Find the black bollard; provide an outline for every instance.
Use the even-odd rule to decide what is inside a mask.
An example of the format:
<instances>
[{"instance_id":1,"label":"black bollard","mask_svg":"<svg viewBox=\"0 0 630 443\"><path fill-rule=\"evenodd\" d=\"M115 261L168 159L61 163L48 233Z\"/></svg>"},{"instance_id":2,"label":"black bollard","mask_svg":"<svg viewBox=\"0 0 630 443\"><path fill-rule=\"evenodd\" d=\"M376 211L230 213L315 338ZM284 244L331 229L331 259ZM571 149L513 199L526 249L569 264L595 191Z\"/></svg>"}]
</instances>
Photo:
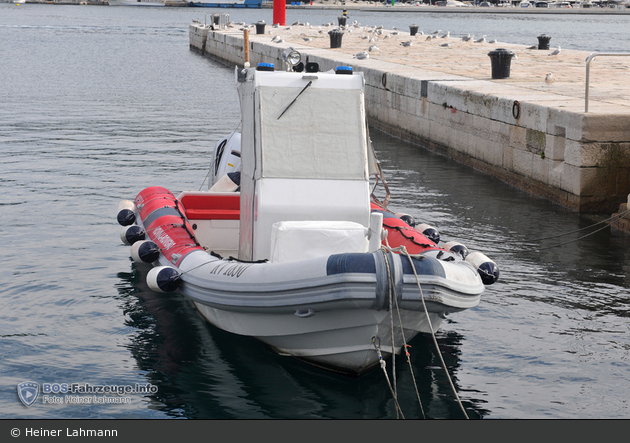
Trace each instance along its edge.
<instances>
[{"instance_id":1,"label":"black bollard","mask_svg":"<svg viewBox=\"0 0 630 443\"><path fill-rule=\"evenodd\" d=\"M416 35L419 28L419 26L417 25L410 25L410 35L412 36Z\"/></svg>"},{"instance_id":2,"label":"black bollard","mask_svg":"<svg viewBox=\"0 0 630 443\"><path fill-rule=\"evenodd\" d=\"M346 26L347 16L339 16L338 18L338 22L339 26Z\"/></svg>"},{"instance_id":3,"label":"black bollard","mask_svg":"<svg viewBox=\"0 0 630 443\"><path fill-rule=\"evenodd\" d=\"M491 59L492 71L492 79L500 79L509 78L510 74L510 70L511 60L515 53L509 50L501 48L499 48L488 53Z\"/></svg>"},{"instance_id":4,"label":"black bollard","mask_svg":"<svg viewBox=\"0 0 630 443\"><path fill-rule=\"evenodd\" d=\"M265 25L266 25L265 21L260 21L256 23L256 34L264 34L265 32Z\"/></svg>"},{"instance_id":5,"label":"black bollard","mask_svg":"<svg viewBox=\"0 0 630 443\"><path fill-rule=\"evenodd\" d=\"M551 38L552 37L546 34L542 34L537 37L539 42L538 47L539 50L548 50L550 47L549 42Z\"/></svg>"},{"instance_id":6,"label":"black bollard","mask_svg":"<svg viewBox=\"0 0 630 443\"><path fill-rule=\"evenodd\" d=\"M328 33L330 37L330 47L333 48L341 48L342 39L343 33L344 32L338 29L334 29L328 32Z\"/></svg>"}]
</instances>

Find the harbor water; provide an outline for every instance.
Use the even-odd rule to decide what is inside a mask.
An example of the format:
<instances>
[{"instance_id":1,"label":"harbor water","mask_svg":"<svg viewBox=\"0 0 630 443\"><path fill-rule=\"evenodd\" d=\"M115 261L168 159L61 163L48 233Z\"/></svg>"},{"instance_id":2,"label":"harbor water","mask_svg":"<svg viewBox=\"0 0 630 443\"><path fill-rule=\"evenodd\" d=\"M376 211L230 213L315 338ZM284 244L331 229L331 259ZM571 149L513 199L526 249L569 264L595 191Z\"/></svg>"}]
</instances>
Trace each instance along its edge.
<instances>
[{"instance_id":1,"label":"harbor water","mask_svg":"<svg viewBox=\"0 0 630 443\"><path fill-rule=\"evenodd\" d=\"M188 26L194 18L204 22L213 12L229 13L232 21L272 23L272 10L249 10L0 4L0 190L0 227L3 262L0 272L0 418L130 419L393 419L398 417L387 379L379 368L358 379L336 375L275 354L255 340L226 333L204 322L189 301L178 295L160 295L149 290L143 279L147 270L132 263L115 218L117 203L154 184L174 191L203 189L212 150L218 140L238 127L239 111L232 67L221 65L188 49ZM469 419L614 419L630 417L630 235L597 223L606 218L572 213L441 156L374 130L370 133L393 194L390 207L438 228L444 240L456 240L495 259L501 270L500 282L488 287L478 307L449 316L435 335L446 366ZM588 51L629 52L630 16L470 14L406 14L349 11L349 20L403 30L414 23L427 33L439 29L458 36L470 33L513 43L535 44L540 33L552 35L551 45ZM430 336L418 336L409 345L412 373L403 354L395 359L397 398L406 419L464 419ZM44 393L28 408L18 398L17 385L27 381L52 385L150 386L148 391L126 395L128 402L113 404L44 401ZM339 10L287 10L287 22L335 23Z\"/></svg>"}]
</instances>

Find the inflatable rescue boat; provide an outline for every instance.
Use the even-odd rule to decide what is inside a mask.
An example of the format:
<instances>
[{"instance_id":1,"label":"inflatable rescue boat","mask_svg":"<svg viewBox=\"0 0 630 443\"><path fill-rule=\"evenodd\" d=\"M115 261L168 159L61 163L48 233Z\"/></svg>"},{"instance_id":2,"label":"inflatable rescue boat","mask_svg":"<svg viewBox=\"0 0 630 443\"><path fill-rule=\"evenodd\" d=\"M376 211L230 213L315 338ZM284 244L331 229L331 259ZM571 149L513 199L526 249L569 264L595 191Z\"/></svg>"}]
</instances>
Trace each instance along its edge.
<instances>
[{"instance_id":1,"label":"inflatable rescue boat","mask_svg":"<svg viewBox=\"0 0 630 443\"><path fill-rule=\"evenodd\" d=\"M471 252L459 242L442 243L436 228L416 223L409 215L393 213L371 193L370 177L383 177L369 139L365 114L363 76L346 68L324 73L312 67L306 73L274 71L263 67L236 69L237 85L242 111L241 132L234 132L217 144L210 167L209 190L174 193L156 185L140 191L134 199L122 201L116 218L124 227L121 236L135 261L154 265L147 275L148 286L156 292L180 292L194 303L200 314L213 325L233 333L255 337L279 354L291 356L322 368L357 376L369 371L419 333L433 333L447 315L477 306L485 287L499 279L498 265L480 252Z\"/></svg>"}]
</instances>

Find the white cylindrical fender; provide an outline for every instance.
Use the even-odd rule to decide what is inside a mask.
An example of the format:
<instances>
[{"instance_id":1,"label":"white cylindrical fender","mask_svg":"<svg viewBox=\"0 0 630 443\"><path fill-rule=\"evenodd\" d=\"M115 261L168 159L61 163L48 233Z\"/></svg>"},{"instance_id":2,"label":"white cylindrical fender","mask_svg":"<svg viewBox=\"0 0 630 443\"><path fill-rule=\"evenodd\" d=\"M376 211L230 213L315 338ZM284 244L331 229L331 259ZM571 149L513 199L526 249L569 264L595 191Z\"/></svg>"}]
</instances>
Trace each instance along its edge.
<instances>
[{"instance_id":1,"label":"white cylindrical fender","mask_svg":"<svg viewBox=\"0 0 630 443\"><path fill-rule=\"evenodd\" d=\"M130 253L133 260L137 263L152 263L158 260L160 254L160 250L158 246L155 242L148 240L142 240L136 242L131 245L131 251Z\"/></svg>"},{"instance_id":2,"label":"white cylindrical fender","mask_svg":"<svg viewBox=\"0 0 630 443\"><path fill-rule=\"evenodd\" d=\"M394 215L406 223L411 227L415 227L416 223L415 219L411 215L404 213L397 213Z\"/></svg>"},{"instance_id":3,"label":"white cylindrical fender","mask_svg":"<svg viewBox=\"0 0 630 443\"><path fill-rule=\"evenodd\" d=\"M440 236L439 231L435 228L427 224L421 223L423 224L418 224L414 227L417 231L421 233L430 240L437 245L440 240Z\"/></svg>"},{"instance_id":4,"label":"white cylindrical fender","mask_svg":"<svg viewBox=\"0 0 630 443\"><path fill-rule=\"evenodd\" d=\"M117 220L121 226L127 226L131 225L135 222L137 209L133 201L127 200L123 200L119 202L117 214Z\"/></svg>"},{"instance_id":5,"label":"white cylindrical fender","mask_svg":"<svg viewBox=\"0 0 630 443\"><path fill-rule=\"evenodd\" d=\"M136 225L131 225L133 226L128 226L122 229L120 236L123 243L127 245L131 245L138 241L145 239L145 231L140 227Z\"/></svg>"},{"instance_id":6,"label":"white cylindrical fender","mask_svg":"<svg viewBox=\"0 0 630 443\"><path fill-rule=\"evenodd\" d=\"M498 265L484 254L480 252L470 252L466 258L466 261L472 265L478 272L484 284L489 285L495 283L499 277L499 270Z\"/></svg>"},{"instance_id":7,"label":"white cylindrical fender","mask_svg":"<svg viewBox=\"0 0 630 443\"><path fill-rule=\"evenodd\" d=\"M449 251L459 254L462 258L462 259L466 259L469 253L469 251L467 247L461 243L456 241L451 241L444 244L443 248Z\"/></svg>"},{"instance_id":8,"label":"white cylindrical fender","mask_svg":"<svg viewBox=\"0 0 630 443\"><path fill-rule=\"evenodd\" d=\"M152 291L163 293L173 292L178 289L181 282L181 275L175 268L168 266L157 266L150 270L147 275L147 284Z\"/></svg>"}]
</instances>

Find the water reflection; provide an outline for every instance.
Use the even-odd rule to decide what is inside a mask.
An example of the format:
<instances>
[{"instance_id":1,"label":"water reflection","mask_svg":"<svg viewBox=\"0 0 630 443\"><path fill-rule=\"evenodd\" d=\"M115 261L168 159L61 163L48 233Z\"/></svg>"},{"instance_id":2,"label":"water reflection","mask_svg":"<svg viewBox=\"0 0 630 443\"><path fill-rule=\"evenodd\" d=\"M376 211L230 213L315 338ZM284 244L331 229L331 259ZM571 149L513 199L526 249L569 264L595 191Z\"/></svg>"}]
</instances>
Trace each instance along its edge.
<instances>
[{"instance_id":1,"label":"water reflection","mask_svg":"<svg viewBox=\"0 0 630 443\"><path fill-rule=\"evenodd\" d=\"M146 372L147 381L158 386L158 393L152 396L150 407L175 418L218 419L255 419L260 418L315 419L323 418L368 419L397 418L395 404L383 372L379 368L357 379L331 373L292 359L274 354L258 341L222 331L205 322L189 301L179 294L156 294L147 287L144 278L148 269L132 263L131 272L118 274L121 282L118 286L127 325L136 329L128 348L141 370ZM404 356L397 356L395 381L403 414L406 419L464 418L453 394L431 340L421 335L410 342L411 363L414 371L413 377ZM438 333L438 341L449 372L458 391L459 350L463 337L452 332L447 334ZM465 392L462 401L469 418L481 418L489 412L483 409L483 401L470 392ZM423 407L419 405L414 386L415 377ZM393 383L390 359L386 365Z\"/></svg>"}]
</instances>

